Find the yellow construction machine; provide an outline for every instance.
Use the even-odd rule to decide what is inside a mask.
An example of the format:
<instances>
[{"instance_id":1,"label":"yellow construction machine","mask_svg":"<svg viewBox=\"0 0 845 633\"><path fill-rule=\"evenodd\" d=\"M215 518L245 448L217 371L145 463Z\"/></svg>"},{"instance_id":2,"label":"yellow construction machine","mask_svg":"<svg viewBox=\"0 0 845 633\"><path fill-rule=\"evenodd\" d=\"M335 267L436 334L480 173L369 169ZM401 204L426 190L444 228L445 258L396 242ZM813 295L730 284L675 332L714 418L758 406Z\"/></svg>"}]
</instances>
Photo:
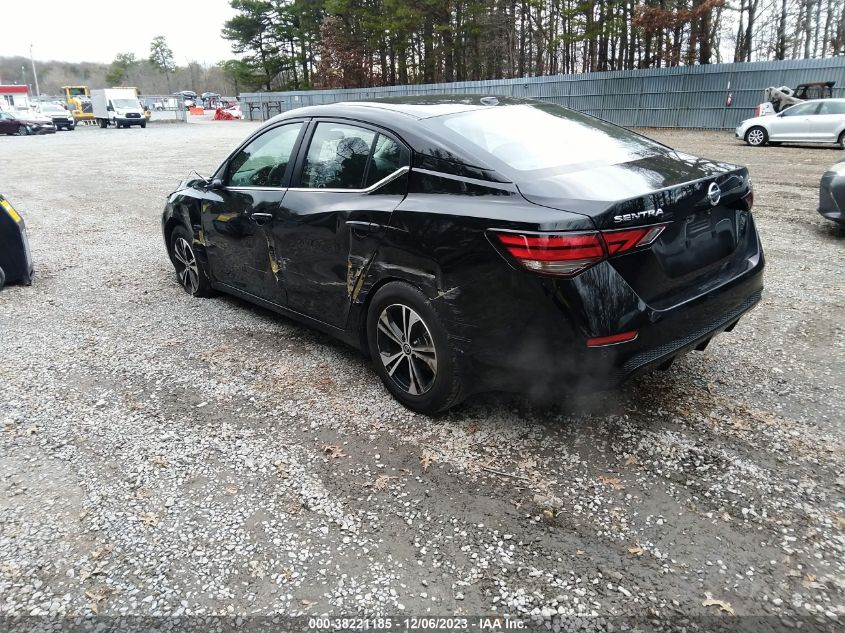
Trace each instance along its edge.
<instances>
[{"instance_id":1,"label":"yellow construction machine","mask_svg":"<svg viewBox=\"0 0 845 633\"><path fill-rule=\"evenodd\" d=\"M80 121L85 122L93 122L93 113L89 90L88 86L63 86L62 90L65 98L65 102L70 106L74 120L78 124Z\"/></svg>"}]
</instances>

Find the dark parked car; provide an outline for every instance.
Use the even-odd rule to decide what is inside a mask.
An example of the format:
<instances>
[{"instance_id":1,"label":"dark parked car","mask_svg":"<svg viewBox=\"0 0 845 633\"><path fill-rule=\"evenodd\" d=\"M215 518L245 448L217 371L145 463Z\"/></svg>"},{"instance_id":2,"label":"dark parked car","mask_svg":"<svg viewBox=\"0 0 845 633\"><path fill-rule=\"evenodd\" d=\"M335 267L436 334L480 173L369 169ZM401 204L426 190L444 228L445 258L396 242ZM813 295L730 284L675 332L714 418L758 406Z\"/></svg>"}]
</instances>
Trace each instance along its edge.
<instances>
[{"instance_id":1,"label":"dark parked car","mask_svg":"<svg viewBox=\"0 0 845 633\"><path fill-rule=\"evenodd\" d=\"M752 187L746 168L683 154L630 131L558 106L528 100L458 95L337 104L296 109L277 116L255 131L224 161L210 179L185 180L168 199L162 219L165 241L180 284L194 296L224 291L292 317L331 334L369 354L386 388L407 407L427 413L447 409L472 392L500 389L561 393L573 389L611 386L644 369L667 365L686 350L703 349L715 334L729 329L761 299L764 259L752 216Z\"/></svg>"},{"instance_id":2,"label":"dark parked car","mask_svg":"<svg viewBox=\"0 0 845 633\"><path fill-rule=\"evenodd\" d=\"M842 159L825 172L821 178L820 185L819 205L818 212L826 218L845 226L845 159Z\"/></svg>"},{"instance_id":3,"label":"dark parked car","mask_svg":"<svg viewBox=\"0 0 845 633\"><path fill-rule=\"evenodd\" d=\"M20 135L41 134L56 133L56 128L52 121L32 119L22 114L16 114L0 111L0 133L4 133L8 135Z\"/></svg>"}]
</instances>

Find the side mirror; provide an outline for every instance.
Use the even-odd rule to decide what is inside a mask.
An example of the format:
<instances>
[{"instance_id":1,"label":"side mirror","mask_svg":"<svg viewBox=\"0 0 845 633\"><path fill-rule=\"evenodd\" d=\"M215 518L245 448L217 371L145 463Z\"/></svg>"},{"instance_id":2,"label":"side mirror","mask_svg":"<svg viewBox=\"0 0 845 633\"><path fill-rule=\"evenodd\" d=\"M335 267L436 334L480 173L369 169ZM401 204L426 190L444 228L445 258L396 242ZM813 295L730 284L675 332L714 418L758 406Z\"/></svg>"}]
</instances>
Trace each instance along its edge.
<instances>
[{"instance_id":1,"label":"side mirror","mask_svg":"<svg viewBox=\"0 0 845 633\"><path fill-rule=\"evenodd\" d=\"M209 186L209 190L219 190L224 188L223 180L219 178L215 178L210 182Z\"/></svg>"}]
</instances>

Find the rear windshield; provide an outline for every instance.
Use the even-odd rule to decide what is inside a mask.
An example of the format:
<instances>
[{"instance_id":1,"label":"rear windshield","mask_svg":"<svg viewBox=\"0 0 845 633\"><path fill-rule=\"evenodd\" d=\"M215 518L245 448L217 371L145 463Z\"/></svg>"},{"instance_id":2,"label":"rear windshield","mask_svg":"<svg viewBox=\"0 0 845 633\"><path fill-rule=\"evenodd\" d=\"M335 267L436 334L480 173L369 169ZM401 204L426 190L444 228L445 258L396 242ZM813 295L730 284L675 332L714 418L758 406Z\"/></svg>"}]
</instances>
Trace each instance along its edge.
<instances>
[{"instance_id":1,"label":"rear windshield","mask_svg":"<svg viewBox=\"0 0 845 633\"><path fill-rule=\"evenodd\" d=\"M483 158L485 152L510 168L519 171L533 171L586 163L619 164L667 150L659 144L622 128L587 115L552 104L522 104L486 108L449 116L427 119L427 123L445 127L450 136L456 134L470 143L469 150Z\"/></svg>"}]
</instances>

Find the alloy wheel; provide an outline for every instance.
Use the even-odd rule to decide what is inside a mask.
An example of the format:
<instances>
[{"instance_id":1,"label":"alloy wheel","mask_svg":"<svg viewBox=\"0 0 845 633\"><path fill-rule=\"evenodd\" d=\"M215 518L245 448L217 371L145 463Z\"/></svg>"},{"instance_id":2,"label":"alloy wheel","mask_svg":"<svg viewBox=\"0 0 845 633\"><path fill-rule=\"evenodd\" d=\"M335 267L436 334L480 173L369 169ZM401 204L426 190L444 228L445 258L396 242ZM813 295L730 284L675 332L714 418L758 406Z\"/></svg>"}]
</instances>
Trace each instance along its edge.
<instances>
[{"instance_id":1,"label":"alloy wheel","mask_svg":"<svg viewBox=\"0 0 845 633\"><path fill-rule=\"evenodd\" d=\"M756 146L762 144L764 140L764 132L759 129L754 129L749 132L748 137L749 144Z\"/></svg>"},{"instance_id":2,"label":"alloy wheel","mask_svg":"<svg viewBox=\"0 0 845 633\"><path fill-rule=\"evenodd\" d=\"M174 243L174 257L176 261L176 268L177 276L182 286L191 294L195 294L199 287L199 273L195 256L190 244L183 237L178 237Z\"/></svg>"},{"instance_id":3,"label":"alloy wheel","mask_svg":"<svg viewBox=\"0 0 845 633\"><path fill-rule=\"evenodd\" d=\"M401 304L393 304L386 307L379 316L377 327L377 347L381 361L390 378L403 390L411 395L422 395L429 391L434 384L437 374L437 358L433 338L427 326L418 313L409 307Z\"/></svg>"}]
</instances>

